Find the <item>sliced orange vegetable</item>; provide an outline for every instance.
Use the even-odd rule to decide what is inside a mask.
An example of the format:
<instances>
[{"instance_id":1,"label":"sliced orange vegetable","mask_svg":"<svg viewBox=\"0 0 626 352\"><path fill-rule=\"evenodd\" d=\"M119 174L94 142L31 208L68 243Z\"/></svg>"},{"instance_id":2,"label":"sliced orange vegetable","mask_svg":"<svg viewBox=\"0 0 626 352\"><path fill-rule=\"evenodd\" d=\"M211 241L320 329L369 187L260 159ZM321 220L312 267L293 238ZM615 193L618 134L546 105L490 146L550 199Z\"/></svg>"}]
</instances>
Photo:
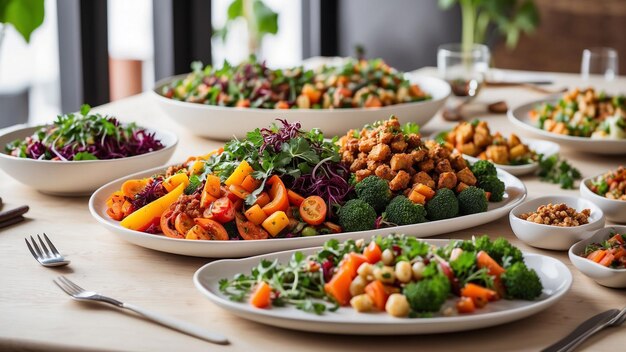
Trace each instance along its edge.
<instances>
[{"instance_id":1,"label":"sliced orange vegetable","mask_svg":"<svg viewBox=\"0 0 626 352\"><path fill-rule=\"evenodd\" d=\"M224 183L226 186L235 185L241 185L246 176L250 175L254 171L247 161L243 160L235 169L232 174L228 177Z\"/></svg>"},{"instance_id":2,"label":"sliced orange vegetable","mask_svg":"<svg viewBox=\"0 0 626 352\"><path fill-rule=\"evenodd\" d=\"M382 103L380 99L374 95L370 94L366 99L365 104L364 102L364 107L369 107L367 108L376 107L381 107L382 105Z\"/></svg>"},{"instance_id":3,"label":"sliced orange vegetable","mask_svg":"<svg viewBox=\"0 0 626 352\"><path fill-rule=\"evenodd\" d=\"M311 103L311 104L315 104L319 103L320 99L321 99L322 93L321 91L316 89L312 84L305 84L302 89L302 94L306 95L309 99Z\"/></svg>"},{"instance_id":4,"label":"sliced orange vegetable","mask_svg":"<svg viewBox=\"0 0 626 352\"><path fill-rule=\"evenodd\" d=\"M121 187L121 190L124 195L128 197L133 198L145 188L149 181L149 179L138 179L136 180L128 180L123 183Z\"/></svg>"},{"instance_id":5,"label":"sliced orange vegetable","mask_svg":"<svg viewBox=\"0 0 626 352\"><path fill-rule=\"evenodd\" d=\"M415 188L413 189L424 196L425 196L426 200L430 200L434 196L436 192L430 187L424 184L419 183Z\"/></svg>"},{"instance_id":6,"label":"sliced orange vegetable","mask_svg":"<svg viewBox=\"0 0 626 352\"><path fill-rule=\"evenodd\" d=\"M237 212L236 217L236 225L239 233L241 237L245 240L252 240L267 239L269 236L268 232L264 230L261 226L255 224L250 221L247 221L245 217Z\"/></svg>"},{"instance_id":7,"label":"sliced orange vegetable","mask_svg":"<svg viewBox=\"0 0 626 352\"><path fill-rule=\"evenodd\" d=\"M255 225L259 225L263 223L267 218L267 216L265 213L258 204L255 204L247 210L246 210L244 214L248 220L255 224Z\"/></svg>"},{"instance_id":8,"label":"sliced orange vegetable","mask_svg":"<svg viewBox=\"0 0 626 352\"><path fill-rule=\"evenodd\" d=\"M250 298L250 304L258 308L265 308L271 305L271 294L272 290L269 284L263 281L257 284Z\"/></svg>"},{"instance_id":9,"label":"sliced orange vegetable","mask_svg":"<svg viewBox=\"0 0 626 352\"><path fill-rule=\"evenodd\" d=\"M289 201L287 195L287 191L285 186L280 178L276 174L269 179L266 183L271 186L269 193L271 200L269 203L262 207L263 211L269 216L277 211L287 211L289 205Z\"/></svg>"},{"instance_id":10,"label":"sliced orange vegetable","mask_svg":"<svg viewBox=\"0 0 626 352\"><path fill-rule=\"evenodd\" d=\"M184 184L183 190L189 183L189 179L187 175L187 174L181 172L173 175L169 177L162 182L163 187L169 192L170 192L175 189L178 185L183 184Z\"/></svg>"},{"instance_id":11,"label":"sliced orange vegetable","mask_svg":"<svg viewBox=\"0 0 626 352\"><path fill-rule=\"evenodd\" d=\"M413 203L418 204L424 205L426 202L426 197L414 189L410 192L408 199L412 201Z\"/></svg>"},{"instance_id":12,"label":"sliced orange vegetable","mask_svg":"<svg viewBox=\"0 0 626 352\"><path fill-rule=\"evenodd\" d=\"M201 198L200 203L201 207L206 208L207 208L214 202L219 198L217 198L215 197L206 192L203 192Z\"/></svg>"},{"instance_id":13,"label":"sliced orange vegetable","mask_svg":"<svg viewBox=\"0 0 626 352\"><path fill-rule=\"evenodd\" d=\"M285 101L278 101L275 106L276 109L289 109L289 104Z\"/></svg>"},{"instance_id":14,"label":"sliced orange vegetable","mask_svg":"<svg viewBox=\"0 0 626 352\"><path fill-rule=\"evenodd\" d=\"M624 240L621 234L615 234L614 236L610 238L607 242L611 244L619 243L620 244L624 244Z\"/></svg>"},{"instance_id":15,"label":"sliced orange vegetable","mask_svg":"<svg viewBox=\"0 0 626 352\"><path fill-rule=\"evenodd\" d=\"M474 302L471 298L467 297L462 297L457 301L456 305L457 311L460 313L471 313L475 311L476 307L474 304Z\"/></svg>"},{"instance_id":16,"label":"sliced orange vegetable","mask_svg":"<svg viewBox=\"0 0 626 352\"><path fill-rule=\"evenodd\" d=\"M363 253L363 254L367 259L368 263L373 264L374 264L381 260L382 256L382 252L380 248L376 242L372 241L365 249Z\"/></svg>"},{"instance_id":17,"label":"sliced orange vegetable","mask_svg":"<svg viewBox=\"0 0 626 352\"><path fill-rule=\"evenodd\" d=\"M331 230L332 233L341 233L342 231L342 230L341 226L331 222L326 221L328 222L324 222L324 226Z\"/></svg>"},{"instance_id":18,"label":"sliced orange vegetable","mask_svg":"<svg viewBox=\"0 0 626 352\"><path fill-rule=\"evenodd\" d=\"M295 206L299 207L305 199L305 198L300 195L297 193L291 190L289 190L288 189L287 194L289 201L290 204Z\"/></svg>"},{"instance_id":19,"label":"sliced orange vegetable","mask_svg":"<svg viewBox=\"0 0 626 352\"><path fill-rule=\"evenodd\" d=\"M361 264L367 262L367 258L364 255L352 252L345 256L341 264L340 269L346 271L350 274L353 279L357 276L357 271Z\"/></svg>"},{"instance_id":20,"label":"sliced orange vegetable","mask_svg":"<svg viewBox=\"0 0 626 352\"><path fill-rule=\"evenodd\" d=\"M160 217L182 194L186 185L185 183L181 183L174 189L165 195L157 199L132 213L119 223L122 226L133 230L137 230L144 227L148 224L156 217Z\"/></svg>"},{"instance_id":21,"label":"sliced orange vegetable","mask_svg":"<svg viewBox=\"0 0 626 352\"><path fill-rule=\"evenodd\" d=\"M203 191L204 192L210 195L215 198L217 198L221 197L220 180L221 179L217 176L212 174L207 176L205 184Z\"/></svg>"},{"instance_id":22,"label":"sliced orange vegetable","mask_svg":"<svg viewBox=\"0 0 626 352\"><path fill-rule=\"evenodd\" d=\"M111 206L114 202L123 201L125 198L124 193L121 191L116 191L107 199L106 203L107 207L111 207Z\"/></svg>"},{"instance_id":23,"label":"sliced orange vegetable","mask_svg":"<svg viewBox=\"0 0 626 352\"><path fill-rule=\"evenodd\" d=\"M310 196L305 199L301 204L299 208L299 213L302 218L307 224L315 226L323 223L326 218L327 211L327 207L325 201L321 197L317 196Z\"/></svg>"},{"instance_id":24,"label":"sliced orange vegetable","mask_svg":"<svg viewBox=\"0 0 626 352\"><path fill-rule=\"evenodd\" d=\"M175 228L174 224L175 218L179 215L172 210L168 210L162 214L160 218L160 227L165 236L173 238L185 238L185 233L179 233Z\"/></svg>"},{"instance_id":25,"label":"sliced orange vegetable","mask_svg":"<svg viewBox=\"0 0 626 352\"><path fill-rule=\"evenodd\" d=\"M202 173L204 168L205 162L202 160L196 160L190 165L189 170L189 174L192 175L197 175Z\"/></svg>"},{"instance_id":26,"label":"sliced orange vegetable","mask_svg":"<svg viewBox=\"0 0 626 352\"><path fill-rule=\"evenodd\" d=\"M324 289L326 293L334 298L337 302L339 304L343 306L348 305L351 298L350 289L350 285L352 281L352 278L349 272L340 270L334 274L330 281L324 285Z\"/></svg>"},{"instance_id":27,"label":"sliced orange vegetable","mask_svg":"<svg viewBox=\"0 0 626 352\"><path fill-rule=\"evenodd\" d=\"M365 292L372 300L376 308L384 312L385 308L386 302L389 296L389 294L386 289L384 284L380 280L375 280L368 284L365 288Z\"/></svg>"},{"instance_id":28,"label":"sliced orange vegetable","mask_svg":"<svg viewBox=\"0 0 626 352\"><path fill-rule=\"evenodd\" d=\"M617 260L621 258L626 256L626 249L623 247L617 247L619 248L615 248L613 252L614 260Z\"/></svg>"},{"instance_id":29,"label":"sliced orange vegetable","mask_svg":"<svg viewBox=\"0 0 626 352\"><path fill-rule=\"evenodd\" d=\"M487 268L489 274L495 276L497 279L501 274L505 272L505 269L501 267L498 263L485 252L483 251L479 251L476 258L477 262L477 268Z\"/></svg>"},{"instance_id":30,"label":"sliced orange vegetable","mask_svg":"<svg viewBox=\"0 0 626 352\"><path fill-rule=\"evenodd\" d=\"M260 180L255 179L252 175L247 175L242 182L241 187L248 192L252 192L258 188L261 184L262 181Z\"/></svg>"},{"instance_id":31,"label":"sliced orange vegetable","mask_svg":"<svg viewBox=\"0 0 626 352\"><path fill-rule=\"evenodd\" d=\"M210 158L211 156L216 155L220 155L223 151L224 150L223 147L221 147L208 153L202 156L198 157L198 159L206 160Z\"/></svg>"},{"instance_id":32,"label":"sliced orange vegetable","mask_svg":"<svg viewBox=\"0 0 626 352\"><path fill-rule=\"evenodd\" d=\"M231 192L239 198L242 199L247 199L245 198L251 194L243 188L243 187L235 185L230 185L229 187L229 191Z\"/></svg>"},{"instance_id":33,"label":"sliced orange vegetable","mask_svg":"<svg viewBox=\"0 0 626 352\"><path fill-rule=\"evenodd\" d=\"M485 306L489 301L496 301L499 297L496 291L471 283L467 283L461 290L461 296L470 298L474 301L474 305L480 308Z\"/></svg>"},{"instance_id":34,"label":"sliced orange vegetable","mask_svg":"<svg viewBox=\"0 0 626 352\"><path fill-rule=\"evenodd\" d=\"M257 197L257 199L255 203L253 204L257 204L261 207L263 207L269 203L270 203L271 200L269 195L265 192L261 192Z\"/></svg>"},{"instance_id":35,"label":"sliced orange vegetable","mask_svg":"<svg viewBox=\"0 0 626 352\"><path fill-rule=\"evenodd\" d=\"M241 108L246 108L250 107L251 104L249 99L239 99L236 103L236 105L234 106Z\"/></svg>"},{"instance_id":36,"label":"sliced orange vegetable","mask_svg":"<svg viewBox=\"0 0 626 352\"><path fill-rule=\"evenodd\" d=\"M281 232L285 228L289 225L289 219L285 213L285 212L279 210L275 212L270 215L262 222L262 226L270 235L275 236Z\"/></svg>"},{"instance_id":37,"label":"sliced orange vegetable","mask_svg":"<svg viewBox=\"0 0 626 352\"><path fill-rule=\"evenodd\" d=\"M599 263L606 254L607 253L605 250L599 249L591 253L587 256L587 259L591 260L597 263Z\"/></svg>"},{"instance_id":38,"label":"sliced orange vegetable","mask_svg":"<svg viewBox=\"0 0 626 352\"><path fill-rule=\"evenodd\" d=\"M488 201L490 200L491 196L491 192L489 192L485 191L485 194Z\"/></svg>"},{"instance_id":39,"label":"sliced orange vegetable","mask_svg":"<svg viewBox=\"0 0 626 352\"><path fill-rule=\"evenodd\" d=\"M122 202L113 202L107 209L107 215L111 218L117 221L121 221L124 217L124 215L122 209Z\"/></svg>"},{"instance_id":40,"label":"sliced orange vegetable","mask_svg":"<svg viewBox=\"0 0 626 352\"><path fill-rule=\"evenodd\" d=\"M130 201L126 200L123 203L121 208L123 216L126 217L132 213L135 210L132 203Z\"/></svg>"},{"instance_id":41,"label":"sliced orange vegetable","mask_svg":"<svg viewBox=\"0 0 626 352\"><path fill-rule=\"evenodd\" d=\"M224 241L229 240L228 234L224 227L218 222L211 219L201 218L195 218L194 221L197 224L189 230L186 237L188 239L218 240L222 240ZM189 238L191 237L198 237L196 238Z\"/></svg>"},{"instance_id":42,"label":"sliced orange vegetable","mask_svg":"<svg viewBox=\"0 0 626 352\"><path fill-rule=\"evenodd\" d=\"M598 264L608 267L611 265L615 258L615 256L611 253L607 253Z\"/></svg>"},{"instance_id":43,"label":"sliced orange vegetable","mask_svg":"<svg viewBox=\"0 0 626 352\"><path fill-rule=\"evenodd\" d=\"M176 217L174 221L174 226L177 231L182 234L186 234L195 224L194 220L191 217L184 213L179 213Z\"/></svg>"}]
</instances>

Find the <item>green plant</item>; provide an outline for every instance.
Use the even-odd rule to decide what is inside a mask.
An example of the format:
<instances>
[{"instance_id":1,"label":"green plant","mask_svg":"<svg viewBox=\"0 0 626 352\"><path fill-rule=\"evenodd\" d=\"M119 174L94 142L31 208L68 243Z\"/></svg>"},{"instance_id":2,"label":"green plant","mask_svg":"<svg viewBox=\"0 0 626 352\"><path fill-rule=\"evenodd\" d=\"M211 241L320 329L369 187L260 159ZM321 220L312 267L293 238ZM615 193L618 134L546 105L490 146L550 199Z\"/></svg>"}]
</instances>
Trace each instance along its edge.
<instances>
[{"instance_id":1,"label":"green plant","mask_svg":"<svg viewBox=\"0 0 626 352\"><path fill-rule=\"evenodd\" d=\"M26 42L30 42L30 37L33 31L39 27L43 22L44 16L44 0L0 0L0 37L4 26L10 24L22 35Z\"/></svg>"},{"instance_id":2,"label":"green plant","mask_svg":"<svg viewBox=\"0 0 626 352\"><path fill-rule=\"evenodd\" d=\"M276 34L278 31L278 14L269 7L261 0L234 0L229 6L227 12L227 20L223 27L215 29L213 35L220 38L225 42L228 35L230 25L238 19L244 19L247 25L248 37L248 46L249 54L259 54L259 50L262 42L263 37L267 34Z\"/></svg>"},{"instance_id":3,"label":"green plant","mask_svg":"<svg viewBox=\"0 0 626 352\"><path fill-rule=\"evenodd\" d=\"M539 14L533 0L439 0L439 6L444 9L449 9L458 2L460 6L462 15L462 45L465 50L469 50L474 43L485 43L487 31L492 24L499 32L505 36L507 47L514 48L517 44L521 33L530 33L536 28L539 23Z\"/></svg>"}]
</instances>

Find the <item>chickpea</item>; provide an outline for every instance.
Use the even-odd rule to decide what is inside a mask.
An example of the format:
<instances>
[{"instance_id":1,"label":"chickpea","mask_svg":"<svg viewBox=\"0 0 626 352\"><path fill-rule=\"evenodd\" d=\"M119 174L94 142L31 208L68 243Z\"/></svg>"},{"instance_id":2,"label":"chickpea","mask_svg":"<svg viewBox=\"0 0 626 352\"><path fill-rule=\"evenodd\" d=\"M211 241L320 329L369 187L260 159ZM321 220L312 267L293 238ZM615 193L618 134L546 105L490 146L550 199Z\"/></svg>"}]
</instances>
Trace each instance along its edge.
<instances>
[{"instance_id":1,"label":"chickpea","mask_svg":"<svg viewBox=\"0 0 626 352\"><path fill-rule=\"evenodd\" d=\"M390 295L386 303L385 308L386 312L391 315L395 317L404 317L408 315L410 309L409 304L406 298L403 294L395 293Z\"/></svg>"},{"instance_id":2,"label":"chickpea","mask_svg":"<svg viewBox=\"0 0 626 352\"><path fill-rule=\"evenodd\" d=\"M405 283L409 282L411 280L412 276L413 275L411 266L409 262L405 261L401 261L396 264L395 269L395 273L396 277L400 282Z\"/></svg>"},{"instance_id":3,"label":"chickpea","mask_svg":"<svg viewBox=\"0 0 626 352\"><path fill-rule=\"evenodd\" d=\"M359 312L366 312L370 311L373 307L373 302L369 296L370 295L364 294L359 294L361 295L354 296L350 301L351 306L356 310Z\"/></svg>"},{"instance_id":4,"label":"chickpea","mask_svg":"<svg viewBox=\"0 0 626 352\"><path fill-rule=\"evenodd\" d=\"M363 278L367 280L371 280L372 278L374 268L372 264L366 263L362 263L357 270L358 275Z\"/></svg>"},{"instance_id":5,"label":"chickpea","mask_svg":"<svg viewBox=\"0 0 626 352\"><path fill-rule=\"evenodd\" d=\"M390 266L385 266L381 267L376 267L374 270L373 274L375 279L379 280L383 283L388 284L392 284L394 283L396 278L395 275L394 268Z\"/></svg>"},{"instance_id":6,"label":"chickpea","mask_svg":"<svg viewBox=\"0 0 626 352\"><path fill-rule=\"evenodd\" d=\"M361 276L357 276L351 283L349 288L350 292L350 293L353 297L364 293L365 291L365 287L367 284L367 280Z\"/></svg>"},{"instance_id":7,"label":"chickpea","mask_svg":"<svg viewBox=\"0 0 626 352\"><path fill-rule=\"evenodd\" d=\"M382 252L382 261L384 265L389 265L387 266L393 265L395 258L395 256L392 250L388 248Z\"/></svg>"},{"instance_id":8,"label":"chickpea","mask_svg":"<svg viewBox=\"0 0 626 352\"><path fill-rule=\"evenodd\" d=\"M357 248L363 248L365 243L364 239L359 239L355 241L355 244Z\"/></svg>"},{"instance_id":9,"label":"chickpea","mask_svg":"<svg viewBox=\"0 0 626 352\"><path fill-rule=\"evenodd\" d=\"M419 261L417 262L415 262L412 266L412 270L413 276L416 280L420 280L423 276L423 273L425 269L425 266L423 262Z\"/></svg>"}]
</instances>

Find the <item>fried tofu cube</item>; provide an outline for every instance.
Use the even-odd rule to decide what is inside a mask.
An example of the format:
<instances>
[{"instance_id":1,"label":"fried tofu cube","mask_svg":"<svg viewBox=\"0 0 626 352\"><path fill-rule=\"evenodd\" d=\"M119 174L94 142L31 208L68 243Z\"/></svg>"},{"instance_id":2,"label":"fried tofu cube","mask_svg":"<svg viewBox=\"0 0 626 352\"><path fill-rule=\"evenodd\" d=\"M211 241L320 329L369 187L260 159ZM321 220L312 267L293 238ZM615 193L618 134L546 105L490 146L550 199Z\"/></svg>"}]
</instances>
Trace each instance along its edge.
<instances>
[{"instance_id":1,"label":"fried tofu cube","mask_svg":"<svg viewBox=\"0 0 626 352\"><path fill-rule=\"evenodd\" d=\"M364 170L360 170L356 171L355 176L356 181L357 183L361 181L372 174L372 171L371 171L367 169L362 169Z\"/></svg>"},{"instance_id":2,"label":"fried tofu cube","mask_svg":"<svg viewBox=\"0 0 626 352\"><path fill-rule=\"evenodd\" d=\"M453 172L445 172L441 174L440 173L438 181L437 186L438 189L447 188L454 190L457 184L457 177L455 173Z\"/></svg>"},{"instance_id":3,"label":"fried tofu cube","mask_svg":"<svg viewBox=\"0 0 626 352\"><path fill-rule=\"evenodd\" d=\"M421 171L416 174L412 177L412 182L414 185L419 184L423 184L431 188L435 188L435 181L425 172Z\"/></svg>"},{"instance_id":4,"label":"fried tofu cube","mask_svg":"<svg viewBox=\"0 0 626 352\"><path fill-rule=\"evenodd\" d=\"M497 164L508 164L509 158L509 153L507 145L489 145L486 150L486 155L487 159Z\"/></svg>"},{"instance_id":5,"label":"fried tofu cube","mask_svg":"<svg viewBox=\"0 0 626 352\"><path fill-rule=\"evenodd\" d=\"M402 170L397 173L397 175L390 181L389 186L392 191L398 191L403 190L408 187L410 180L411 182L411 177L406 171Z\"/></svg>"},{"instance_id":6,"label":"fried tofu cube","mask_svg":"<svg viewBox=\"0 0 626 352\"><path fill-rule=\"evenodd\" d=\"M453 170L449 160L447 159L443 159L437 163L435 170L437 173L452 172Z\"/></svg>"},{"instance_id":7,"label":"fried tofu cube","mask_svg":"<svg viewBox=\"0 0 626 352\"><path fill-rule=\"evenodd\" d=\"M369 153L368 158L369 160L380 161L385 161L390 156L391 152L391 150L389 146L385 144L376 144Z\"/></svg>"},{"instance_id":8,"label":"fried tofu cube","mask_svg":"<svg viewBox=\"0 0 626 352\"><path fill-rule=\"evenodd\" d=\"M391 158L390 164L391 170L396 171L403 170L407 170L412 167L413 163L413 157L409 154L402 153L400 154L394 154Z\"/></svg>"},{"instance_id":9,"label":"fried tofu cube","mask_svg":"<svg viewBox=\"0 0 626 352\"><path fill-rule=\"evenodd\" d=\"M477 180L475 176L471 170L467 167L463 169L456 173L457 179L459 182L472 186L476 184Z\"/></svg>"},{"instance_id":10,"label":"fried tofu cube","mask_svg":"<svg viewBox=\"0 0 626 352\"><path fill-rule=\"evenodd\" d=\"M434 161L431 159L427 159L427 160L420 162L418 165L420 171L429 172L433 170L435 166Z\"/></svg>"},{"instance_id":11,"label":"fried tofu cube","mask_svg":"<svg viewBox=\"0 0 626 352\"><path fill-rule=\"evenodd\" d=\"M380 177L378 178L384 179L390 181L396 175L394 174L389 166L385 164L383 164L378 166L374 172L376 176Z\"/></svg>"}]
</instances>

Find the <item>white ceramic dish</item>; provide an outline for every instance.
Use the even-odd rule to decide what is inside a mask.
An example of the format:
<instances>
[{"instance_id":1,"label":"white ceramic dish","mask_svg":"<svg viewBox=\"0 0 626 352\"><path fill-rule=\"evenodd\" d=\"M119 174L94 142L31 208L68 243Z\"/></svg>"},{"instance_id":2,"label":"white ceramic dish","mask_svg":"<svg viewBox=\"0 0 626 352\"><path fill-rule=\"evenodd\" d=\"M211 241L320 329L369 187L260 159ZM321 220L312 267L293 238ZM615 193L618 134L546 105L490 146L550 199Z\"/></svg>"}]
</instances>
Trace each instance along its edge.
<instances>
[{"instance_id":1,"label":"white ceramic dish","mask_svg":"<svg viewBox=\"0 0 626 352\"><path fill-rule=\"evenodd\" d=\"M150 133L154 132L157 137L165 147L157 151L135 156L108 160L62 161L38 160L14 157L4 153L4 146L8 143L31 135L40 127L19 127L10 129L0 136L0 168L18 181L41 192L55 195L72 196L82 196L89 195L99 187L108 182L128 174L165 164L170 158L174 152L178 142L177 136L171 132L146 129Z\"/></svg>"},{"instance_id":2,"label":"white ceramic dish","mask_svg":"<svg viewBox=\"0 0 626 352\"><path fill-rule=\"evenodd\" d=\"M601 196L590 190L591 181L604 174L603 172L602 174L586 178L580 183L580 193L582 197L593 202L602 209L606 217L610 221L620 223L626 223L626 201L611 199Z\"/></svg>"},{"instance_id":3,"label":"white ceramic dish","mask_svg":"<svg viewBox=\"0 0 626 352\"><path fill-rule=\"evenodd\" d=\"M568 255L573 265L584 274L594 280L601 285L614 288L626 288L626 269L615 269L606 267L585 258L580 255L588 244L602 242L608 239L611 233L618 233L622 234L626 233L626 226L613 226L599 230L590 238L579 242L573 245L569 250Z\"/></svg>"},{"instance_id":4,"label":"white ceramic dish","mask_svg":"<svg viewBox=\"0 0 626 352\"><path fill-rule=\"evenodd\" d=\"M529 118L529 112L536 107L544 103L556 103L559 99L549 99L545 100L540 100L524 104L508 111L508 118L513 124L532 135L538 138L550 140L557 143L563 147L582 152L610 155L626 155L626 139L621 140L607 139L594 139L582 137L577 137L558 134L549 132L536 127L534 122Z\"/></svg>"},{"instance_id":5,"label":"white ceramic dish","mask_svg":"<svg viewBox=\"0 0 626 352\"><path fill-rule=\"evenodd\" d=\"M560 149L559 145L553 142L543 140L522 138L522 143L527 144L531 150L535 151L538 154L542 154L547 157L559 153ZM518 176L529 174L537 170L539 166L539 162L535 162L525 165L519 165L493 164L497 167L513 175ZM465 154L463 154L464 158L473 163L481 159ZM434 139L443 132L439 132L431 135L431 138Z\"/></svg>"},{"instance_id":6,"label":"white ceramic dish","mask_svg":"<svg viewBox=\"0 0 626 352\"><path fill-rule=\"evenodd\" d=\"M238 273L247 273L263 259L277 260L287 262L295 250L236 260L220 260L205 265L196 272L193 279L196 288L211 301L239 317L265 324L289 329L337 334L384 335L426 334L469 330L499 325L524 318L548 308L559 300L570 288L572 281L572 275L565 265L559 261L550 257L537 254L525 254L525 260L528 266L536 270L544 287L543 293L536 301L504 300L492 303L472 314L445 317L441 316L420 319L396 318L384 313L359 313L349 307L342 307L335 312L328 312L322 315L307 313L292 307L261 309L255 308L246 302L234 302L230 300L219 291L219 280L223 278L231 278ZM449 240L425 240L429 243L440 246L447 244ZM313 253L320 248L312 248L301 251L305 254ZM452 305L454 300L449 300L445 305Z\"/></svg>"},{"instance_id":7,"label":"white ceramic dish","mask_svg":"<svg viewBox=\"0 0 626 352\"><path fill-rule=\"evenodd\" d=\"M523 183L515 177L503 171L498 170L498 177L506 184L505 197L502 202L490 203L487 212L432 222L367 231L354 232L307 237L241 241L197 241L169 238L160 234L149 234L124 228L106 215L106 200L114 191L119 190L123 182L129 179L145 177L164 171L163 167L124 177L103 186L94 193L89 202L89 209L94 218L112 232L128 242L144 247L165 252L191 256L221 258L229 258L249 256L285 250L318 246L332 238L340 240L351 238L356 239L360 238L367 239L376 234L403 233L420 237L426 237L466 229L493 221L505 215L514 207L526 198L526 189Z\"/></svg>"},{"instance_id":8,"label":"white ceramic dish","mask_svg":"<svg viewBox=\"0 0 626 352\"><path fill-rule=\"evenodd\" d=\"M363 125L388 118L392 115L396 115L404 122L414 122L422 126L429 121L442 106L450 93L450 87L446 82L438 78L422 76L407 76L412 82L420 85L422 89L432 95L432 99L427 101L399 104L377 108L317 109L300 109L286 110L224 107L178 101L164 97L160 93L163 87L176 80L183 78L187 75L179 75L159 81L150 94L170 118L193 134L220 140L228 140L234 137L243 138L249 129L241 126L260 126L265 127L277 122L277 118L286 119L290 122L300 121L303 130L319 128L328 136L341 136L351 129L360 129Z\"/></svg>"},{"instance_id":9,"label":"white ceramic dish","mask_svg":"<svg viewBox=\"0 0 626 352\"><path fill-rule=\"evenodd\" d=\"M587 200L581 198L569 196L547 196L533 199L515 207L509 214L510 224L515 235L521 240L534 247L555 250L567 250L573 244L579 241L589 238L597 230L604 227L605 222L605 218L601 209L593 203ZM550 204L548 203L556 204L565 203L570 207L574 208L579 212L587 208L591 210L588 224L572 227L561 227L534 223L526 220L523 220L518 216L524 213L536 211L539 206Z\"/></svg>"}]
</instances>

